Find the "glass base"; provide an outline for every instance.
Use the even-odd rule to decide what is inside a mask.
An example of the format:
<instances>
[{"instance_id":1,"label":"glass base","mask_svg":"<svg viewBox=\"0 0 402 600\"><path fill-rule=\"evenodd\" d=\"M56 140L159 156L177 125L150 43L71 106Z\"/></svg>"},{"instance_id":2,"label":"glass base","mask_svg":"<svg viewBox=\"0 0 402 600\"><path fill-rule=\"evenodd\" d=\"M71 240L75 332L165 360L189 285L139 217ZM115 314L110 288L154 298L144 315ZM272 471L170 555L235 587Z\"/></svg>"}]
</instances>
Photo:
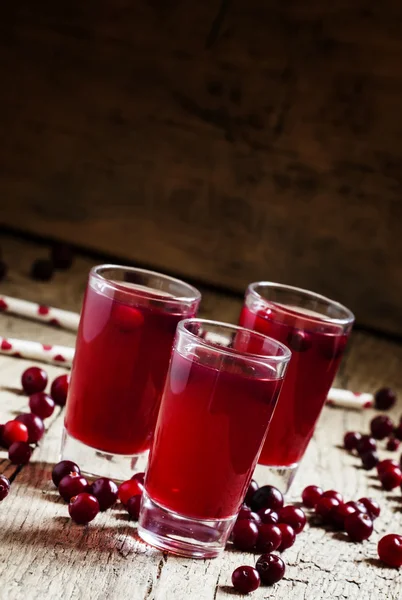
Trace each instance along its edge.
<instances>
[{"instance_id":1,"label":"glass base","mask_svg":"<svg viewBox=\"0 0 402 600\"><path fill-rule=\"evenodd\" d=\"M162 507L152 500L144 490L138 525L138 533L145 542L161 550L182 556L196 558L214 558L224 549L237 515L226 519L218 520L208 519L204 520L186 517Z\"/></svg>"},{"instance_id":2,"label":"glass base","mask_svg":"<svg viewBox=\"0 0 402 600\"><path fill-rule=\"evenodd\" d=\"M287 494L296 475L299 464L297 463L286 467L280 466L266 466L258 463L252 478L256 480L260 487L264 485L271 485L279 489L284 495Z\"/></svg>"},{"instance_id":3,"label":"glass base","mask_svg":"<svg viewBox=\"0 0 402 600\"><path fill-rule=\"evenodd\" d=\"M134 472L144 471L147 463L148 456L148 452L140 455L133 455L129 456L123 455L113 454L101 451L86 445L72 437L63 427L62 441L61 445L60 460L71 460L78 464L83 474L93 477L108 477L116 481L124 481L131 478Z\"/></svg>"}]
</instances>

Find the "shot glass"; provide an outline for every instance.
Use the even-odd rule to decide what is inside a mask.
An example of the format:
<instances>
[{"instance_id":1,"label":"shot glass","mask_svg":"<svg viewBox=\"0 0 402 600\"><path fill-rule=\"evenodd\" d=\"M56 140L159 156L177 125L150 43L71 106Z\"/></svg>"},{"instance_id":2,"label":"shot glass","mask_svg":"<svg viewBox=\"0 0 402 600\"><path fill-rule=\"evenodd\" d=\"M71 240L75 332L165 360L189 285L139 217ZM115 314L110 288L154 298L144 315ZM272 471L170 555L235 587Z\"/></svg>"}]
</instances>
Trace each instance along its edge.
<instances>
[{"instance_id":1,"label":"shot glass","mask_svg":"<svg viewBox=\"0 0 402 600\"><path fill-rule=\"evenodd\" d=\"M75 460L83 472L98 476L111 476L118 479L126 479L131 476L138 458L148 450L152 440L177 324L182 319L196 314L201 296L197 289L181 281L162 274L142 269L113 265L102 265L91 269L83 304L66 407L65 424L61 453L63 459Z\"/></svg>"},{"instance_id":2,"label":"shot glass","mask_svg":"<svg viewBox=\"0 0 402 600\"><path fill-rule=\"evenodd\" d=\"M139 521L138 532L143 540L156 547L176 554L198 558L214 557L224 548L246 492L259 455L278 396L290 354L286 346L263 335L232 325L199 319L187 319L179 323L157 423L154 441L150 454Z\"/></svg>"},{"instance_id":3,"label":"shot glass","mask_svg":"<svg viewBox=\"0 0 402 600\"><path fill-rule=\"evenodd\" d=\"M276 409L271 422L269 435L264 445L258 462L269 467L267 482L277 486L284 493L288 491L309 442L342 358L355 317L350 310L338 303L315 293L294 287L268 282L259 282L250 284L246 292L244 305L240 317L240 325L270 336L288 346L292 354L286 377Z\"/></svg>"}]
</instances>

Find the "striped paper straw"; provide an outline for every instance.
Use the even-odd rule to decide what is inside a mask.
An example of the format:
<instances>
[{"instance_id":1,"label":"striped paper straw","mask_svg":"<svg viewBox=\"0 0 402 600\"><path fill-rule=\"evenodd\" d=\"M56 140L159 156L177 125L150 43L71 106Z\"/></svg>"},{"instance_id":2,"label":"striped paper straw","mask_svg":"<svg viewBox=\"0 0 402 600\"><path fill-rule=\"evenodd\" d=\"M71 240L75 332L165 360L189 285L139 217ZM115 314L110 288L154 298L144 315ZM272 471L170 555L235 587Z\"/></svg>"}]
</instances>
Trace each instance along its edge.
<instances>
[{"instance_id":1,"label":"striped paper straw","mask_svg":"<svg viewBox=\"0 0 402 600\"><path fill-rule=\"evenodd\" d=\"M57 345L49 345L31 341L12 338L0 337L0 353L14 357L28 359L45 362L66 367L71 367L72 362L74 355L74 348Z\"/></svg>"},{"instance_id":2,"label":"striped paper straw","mask_svg":"<svg viewBox=\"0 0 402 600\"><path fill-rule=\"evenodd\" d=\"M0 295L0 312L3 312L24 317L48 324L58 326L64 329L77 332L80 316L78 313L73 312L56 308L46 305L19 299L4 295Z\"/></svg>"}]
</instances>

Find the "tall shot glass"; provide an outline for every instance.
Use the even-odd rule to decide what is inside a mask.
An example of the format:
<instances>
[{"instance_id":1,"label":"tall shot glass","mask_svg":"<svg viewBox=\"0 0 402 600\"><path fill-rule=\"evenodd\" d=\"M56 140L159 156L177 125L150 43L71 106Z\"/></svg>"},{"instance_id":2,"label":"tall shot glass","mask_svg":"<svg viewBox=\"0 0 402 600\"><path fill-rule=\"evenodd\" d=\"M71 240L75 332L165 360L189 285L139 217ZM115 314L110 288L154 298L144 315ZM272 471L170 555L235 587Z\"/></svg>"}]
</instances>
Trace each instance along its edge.
<instances>
[{"instance_id":1,"label":"tall shot glass","mask_svg":"<svg viewBox=\"0 0 402 600\"><path fill-rule=\"evenodd\" d=\"M114 265L100 265L91 270L83 304L67 401L62 449L62 458L76 461L83 471L93 475L127 479L131 476L138 457L150 449L177 324L182 319L196 314L201 296L197 289L177 279L153 271Z\"/></svg>"},{"instance_id":2,"label":"tall shot glass","mask_svg":"<svg viewBox=\"0 0 402 600\"><path fill-rule=\"evenodd\" d=\"M240 317L239 324L269 336L289 346L292 356L278 403L270 425L270 432L261 452L259 463L268 466L267 481L285 492L289 489L311 437L342 358L354 320L354 316L349 309L334 301L313 292L285 285L268 282L251 283L246 292L244 305Z\"/></svg>"},{"instance_id":3,"label":"tall shot glass","mask_svg":"<svg viewBox=\"0 0 402 600\"><path fill-rule=\"evenodd\" d=\"M261 449L283 380L290 353L284 345L263 335L228 324L199 319L188 319L179 323L159 414L146 477L138 530L141 537L151 545L180 555L203 558L216 556L224 547L245 495Z\"/></svg>"}]
</instances>

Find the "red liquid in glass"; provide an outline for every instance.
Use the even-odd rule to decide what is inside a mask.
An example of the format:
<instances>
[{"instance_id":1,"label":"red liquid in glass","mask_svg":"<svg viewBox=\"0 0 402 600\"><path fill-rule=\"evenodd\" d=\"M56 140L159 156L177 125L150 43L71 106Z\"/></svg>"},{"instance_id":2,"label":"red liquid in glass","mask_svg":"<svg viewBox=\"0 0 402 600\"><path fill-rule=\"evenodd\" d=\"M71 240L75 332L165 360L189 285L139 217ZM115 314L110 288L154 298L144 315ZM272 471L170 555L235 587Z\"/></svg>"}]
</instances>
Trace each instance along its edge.
<instances>
[{"instance_id":1,"label":"red liquid in glass","mask_svg":"<svg viewBox=\"0 0 402 600\"><path fill-rule=\"evenodd\" d=\"M115 291L113 299L88 286L84 302L79 330L66 410L65 426L71 436L89 446L107 452L126 455L138 454L150 448L177 323L183 318L183 314L172 314L143 298L140 305L128 304L121 300L127 296ZM131 302L135 303L135 294Z\"/></svg>"},{"instance_id":2,"label":"red liquid in glass","mask_svg":"<svg viewBox=\"0 0 402 600\"><path fill-rule=\"evenodd\" d=\"M259 459L260 464L274 466L290 466L300 461L313 434L315 426L338 368L348 337L339 325L333 325L324 319L320 322L309 318L306 310L304 316L296 313L285 314L272 308L262 309L255 313L245 306L240 317L240 325L271 337L287 345L292 353L277 406L270 424L268 435Z\"/></svg>"},{"instance_id":3,"label":"red liquid in glass","mask_svg":"<svg viewBox=\"0 0 402 600\"><path fill-rule=\"evenodd\" d=\"M204 519L219 519L235 515L243 499L253 472L281 386L282 379L271 379L274 375L272 368L262 365L251 367L229 357L218 356L215 360L204 356L205 350L196 349L197 355L184 357L177 352L173 355L170 372L167 378L164 396L156 429L146 480L146 489L151 498L164 507L188 517ZM251 374L250 369L258 369L257 373Z\"/></svg>"}]
</instances>

